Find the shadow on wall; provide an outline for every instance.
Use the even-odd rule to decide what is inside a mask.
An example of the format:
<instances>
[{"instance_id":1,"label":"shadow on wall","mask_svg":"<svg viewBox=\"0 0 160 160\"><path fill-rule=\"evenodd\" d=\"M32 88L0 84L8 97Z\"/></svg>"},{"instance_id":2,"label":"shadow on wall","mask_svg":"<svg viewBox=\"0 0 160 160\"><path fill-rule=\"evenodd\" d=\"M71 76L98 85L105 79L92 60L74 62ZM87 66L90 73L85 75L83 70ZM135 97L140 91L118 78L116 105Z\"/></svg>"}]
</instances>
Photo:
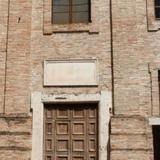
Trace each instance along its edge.
<instances>
[{"instance_id":1,"label":"shadow on wall","mask_svg":"<svg viewBox=\"0 0 160 160\"><path fill-rule=\"evenodd\" d=\"M110 153L111 151L110 142L111 128L111 119L108 126L109 128L108 132L110 133L108 133L109 137L107 147L107 160L110 160Z\"/></svg>"}]
</instances>

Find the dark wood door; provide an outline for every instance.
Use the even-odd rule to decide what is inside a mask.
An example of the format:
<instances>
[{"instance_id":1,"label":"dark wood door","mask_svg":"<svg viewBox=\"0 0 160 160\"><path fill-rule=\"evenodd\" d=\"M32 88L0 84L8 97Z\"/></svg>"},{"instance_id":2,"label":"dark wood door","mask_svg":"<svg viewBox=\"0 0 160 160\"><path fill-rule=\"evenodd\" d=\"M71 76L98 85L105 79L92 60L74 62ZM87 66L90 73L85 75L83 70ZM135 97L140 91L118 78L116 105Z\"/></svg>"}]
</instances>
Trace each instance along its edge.
<instances>
[{"instance_id":1,"label":"dark wood door","mask_svg":"<svg viewBox=\"0 0 160 160\"><path fill-rule=\"evenodd\" d=\"M45 106L45 130L44 139L45 147L44 154L45 160L98 160L98 152L97 148L98 144L98 122L97 124L98 119L97 104L48 104L46 105Z\"/></svg>"}]
</instances>

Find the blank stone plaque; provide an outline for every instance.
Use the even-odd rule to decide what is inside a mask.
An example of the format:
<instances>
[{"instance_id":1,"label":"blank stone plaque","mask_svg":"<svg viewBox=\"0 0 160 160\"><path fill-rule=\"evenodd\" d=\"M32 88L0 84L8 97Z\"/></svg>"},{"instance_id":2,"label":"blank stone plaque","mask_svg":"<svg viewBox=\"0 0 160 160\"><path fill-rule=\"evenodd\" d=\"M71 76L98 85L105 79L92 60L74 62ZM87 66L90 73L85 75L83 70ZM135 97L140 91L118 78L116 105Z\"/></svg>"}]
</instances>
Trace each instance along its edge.
<instances>
[{"instance_id":1,"label":"blank stone plaque","mask_svg":"<svg viewBox=\"0 0 160 160\"><path fill-rule=\"evenodd\" d=\"M93 86L98 85L97 65L97 60L95 59L90 59L86 60L76 60L60 61L48 60L44 62L44 85L47 86Z\"/></svg>"}]
</instances>

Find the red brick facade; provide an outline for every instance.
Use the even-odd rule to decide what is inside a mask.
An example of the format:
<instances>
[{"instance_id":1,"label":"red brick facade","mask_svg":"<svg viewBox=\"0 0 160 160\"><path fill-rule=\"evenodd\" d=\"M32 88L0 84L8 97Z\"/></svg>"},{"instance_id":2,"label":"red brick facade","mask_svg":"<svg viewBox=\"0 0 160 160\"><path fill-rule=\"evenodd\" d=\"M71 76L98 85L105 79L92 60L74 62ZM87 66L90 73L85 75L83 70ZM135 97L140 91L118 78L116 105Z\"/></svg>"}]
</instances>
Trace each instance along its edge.
<instances>
[{"instance_id":1,"label":"red brick facade","mask_svg":"<svg viewBox=\"0 0 160 160\"><path fill-rule=\"evenodd\" d=\"M0 98L0 160L10 160L14 158L20 160L27 160L31 159L32 143L33 143L32 134L33 129L32 124L33 116L31 106L32 100L31 95L35 92L40 92L44 94L94 94L99 93L103 90L112 92L113 96L113 101L110 131L110 140L108 153L111 160L153 160L153 148L152 127L149 123L149 118L154 117L160 117L159 104L158 73L160 66L160 56L159 52L160 48L160 34L159 30L160 26L159 21L154 18L154 4L152 0L147 0L129 1L123 0L119 1L113 0L92 0L91 13L92 23L86 24L55 25L51 23L51 0L0 0ZM93 58L98 59L99 85L91 87L87 86L79 87L45 87L43 84L43 61L48 60L92 59Z\"/></svg>"}]
</instances>

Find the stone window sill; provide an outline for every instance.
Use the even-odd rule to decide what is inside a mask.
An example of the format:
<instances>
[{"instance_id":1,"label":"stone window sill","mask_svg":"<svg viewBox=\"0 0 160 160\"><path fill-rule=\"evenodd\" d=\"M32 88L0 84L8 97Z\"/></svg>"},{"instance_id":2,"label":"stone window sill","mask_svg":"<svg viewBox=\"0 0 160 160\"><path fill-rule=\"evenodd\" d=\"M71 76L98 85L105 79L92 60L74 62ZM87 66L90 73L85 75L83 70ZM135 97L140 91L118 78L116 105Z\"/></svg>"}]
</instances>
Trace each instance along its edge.
<instances>
[{"instance_id":1,"label":"stone window sill","mask_svg":"<svg viewBox=\"0 0 160 160\"><path fill-rule=\"evenodd\" d=\"M69 32L85 32L94 33L98 33L98 31L99 33L98 28L94 27L95 26L91 23L84 24L80 23L76 24L65 24L63 25L51 24L50 30L47 26L47 28L44 28L44 33L45 35L54 33Z\"/></svg>"}]
</instances>

